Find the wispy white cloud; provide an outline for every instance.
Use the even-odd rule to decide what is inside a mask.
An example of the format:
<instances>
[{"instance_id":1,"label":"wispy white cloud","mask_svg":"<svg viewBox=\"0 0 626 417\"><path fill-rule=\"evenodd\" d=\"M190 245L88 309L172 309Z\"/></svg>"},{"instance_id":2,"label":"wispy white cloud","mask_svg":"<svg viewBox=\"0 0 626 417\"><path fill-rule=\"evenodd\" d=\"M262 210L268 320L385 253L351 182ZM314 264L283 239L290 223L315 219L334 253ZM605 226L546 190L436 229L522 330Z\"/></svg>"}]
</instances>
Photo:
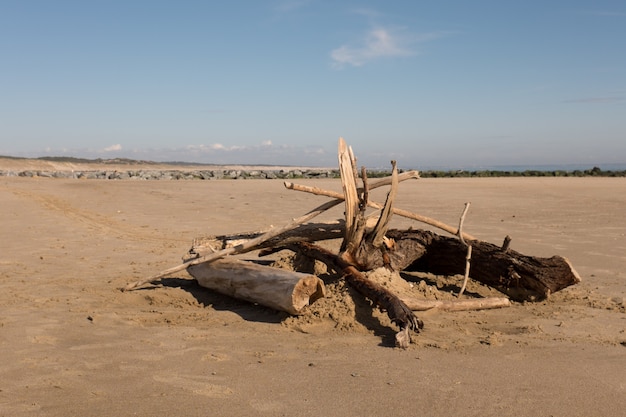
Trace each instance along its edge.
<instances>
[{"instance_id":1,"label":"wispy white cloud","mask_svg":"<svg viewBox=\"0 0 626 417\"><path fill-rule=\"evenodd\" d=\"M112 152L121 151L122 149L122 148L121 144L115 144L110 146L109 146L102 149L103 152Z\"/></svg>"},{"instance_id":2,"label":"wispy white cloud","mask_svg":"<svg viewBox=\"0 0 626 417\"><path fill-rule=\"evenodd\" d=\"M174 159L195 162L205 162L221 164L268 164L272 165L281 164L315 166L333 166L334 158L333 154L320 146L274 145L271 140L264 140L258 145L235 145L225 146L219 143L209 144L191 145L177 149L169 149L167 152L170 158L175 155Z\"/></svg>"},{"instance_id":3,"label":"wispy white cloud","mask_svg":"<svg viewBox=\"0 0 626 417\"><path fill-rule=\"evenodd\" d=\"M310 145L282 144L275 144L270 140L264 140L256 144L234 144L226 145L218 143L197 144L172 148L131 147L127 146L115 153L115 157L121 157L144 161L167 162L176 161L222 165L263 165L286 166L298 166L332 168L337 165L335 144L332 140L325 144L319 143ZM30 157L53 156L69 156L93 159L103 157L102 148L47 148L38 151L14 152L14 156ZM376 166L369 162L365 154L360 161L368 166Z\"/></svg>"},{"instance_id":4,"label":"wispy white cloud","mask_svg":"<svg viewBox=\"0 0 626 417\"><path fill-rule=\"evenodd\" d=\"M220 143L202 144L188 145L182 148L170 150L173 152L182 153L195 156L208 155L221 155L236 154L265 152L275 150L279 147L273 145L271 140L265 140L257 145L237 145L237 144L226 146Z\"/></svg>"},{"instance_id":5,"label":"wispy white cloud","mask_svg":"<svg viewBox=\"0 0 626 417\"><path fill-rule=\"evenodd\" d=\"M220 143L213 143L211 144L189 145L185 147L185 149L192 152L205 153L209 153L219 151L223 152L227 152L239 149L242 147L236 145L230 146L226 146Z\"/></svg>"},{"instance_id":6,"label":"wispy white cloud","mask_svg":"<svg viewBox=\"0 0 626 417\"><path fill-rule=\"evenodd\" d=\"M349 44L343 45L331 51L332 66L337 69L341 69L348 65L356 67L362 66L372 61L384 58L403 57L418 54L414 47L419 43L426 42L443 36L443 32L435 32L417 35L408 33L404 30L381 27L376 27L365 34L361 40L355 45Z\"/></svg>"}]
</instances>

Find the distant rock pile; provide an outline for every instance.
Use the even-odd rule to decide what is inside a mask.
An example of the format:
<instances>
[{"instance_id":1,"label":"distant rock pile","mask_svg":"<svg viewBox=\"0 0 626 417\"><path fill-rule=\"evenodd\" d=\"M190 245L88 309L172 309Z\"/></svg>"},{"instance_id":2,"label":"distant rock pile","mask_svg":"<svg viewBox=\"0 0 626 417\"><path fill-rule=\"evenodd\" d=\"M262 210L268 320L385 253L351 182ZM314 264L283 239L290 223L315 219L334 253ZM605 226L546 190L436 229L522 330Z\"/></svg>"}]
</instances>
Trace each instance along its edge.
<instances>
[{"instance_id":1,"label":"distant rock pile","mask_svg":"<svg viewBox=\"0 0 626 417\"><path fill-rule=\"evenodd\" d=\"M141 169L139 170L103 170L61 171L39 170L23 170L19 171L5 170L0 170L0 176L15 177L50 178L79 179L131 180L208 180L231 179L279 179L302 178L340 178L339 170L329 169L309 169L251 170L239 169L233 170L227 169L205 170L159 170Z\"/></svg>"}]
</instances>

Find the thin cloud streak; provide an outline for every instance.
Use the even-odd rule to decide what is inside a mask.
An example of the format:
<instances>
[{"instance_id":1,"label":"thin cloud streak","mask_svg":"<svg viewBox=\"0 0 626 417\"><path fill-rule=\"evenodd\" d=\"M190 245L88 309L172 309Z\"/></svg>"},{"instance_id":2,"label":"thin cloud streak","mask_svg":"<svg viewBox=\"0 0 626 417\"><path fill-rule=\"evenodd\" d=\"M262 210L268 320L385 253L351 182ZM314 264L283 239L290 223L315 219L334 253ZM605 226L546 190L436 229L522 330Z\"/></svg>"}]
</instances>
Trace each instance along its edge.
<instances>
[{"instance_id":1,"label":"thin cloud streak","mask_svg":"<svg viewBox=\"0 0 626 417\"><path fill-rule=\"evenodd\" d=\"M433 40L442 36L442 32L435 32L418 35L407 34L402 31L389 29L382 27L378 27L369 31L363 38L359 45L343 45L331 51L332 65L334 69L341 69L349 65L355 67L360 67L372 61L384 58L403 57L415 55L418 53L413 49L415 44Z\"/></svg>"},{"instance_id":2,"label":"thin cloud streak","mask_svg":"<svg viewBox=\"0 0 626 417\"><path fill-rule=\"evenodd\" d=\"M176 149L168 149L165 153L169 155L176 155L176 159L193 162L225 164L257 164L280 165L289 160L291 165L320 166L324 167L333 166L334 159L333 154L320 146L308 146L274 145L271 140L265 140L257 145L233 145L227 146L217 143L211 144L189 145L185 147ZM164 150L153 150L152 154L160 153Z\"/></svg>"},{"instance_id":3,"label":"thin cloud streak","mask_svg":"<svg viewBox=\"0 0 626 417\"><path fill-rule=\"evenodd\" d=\"M106 147L101 151L105 152L115 152L123 150L121 144L115 144L108 147Z\"/></svg>"},{"instance_id":4,"label":"thin cloud streak","mask_svg":"<svg viewBox=\"0 0 626 417\"><path fill-rule=\"evenodd\" d=\"M100 149L78 148L71 149L65 148L46 148L39 151L13 153L16 156L35 158L46 156L64 156L94 159L103 157L104 152L107 158L127 158L146 161L165 162L180 161L184 162L226 165L259 165L327 167L334 167L336 163L336 157L332 151L319 145L305 145L297 146L272 144L271 140L265 140L257 145L226 145L219 143L202 144L182 146L177 148L147 148L123 149L119 144Z\"/></svg>"}]
</instances>

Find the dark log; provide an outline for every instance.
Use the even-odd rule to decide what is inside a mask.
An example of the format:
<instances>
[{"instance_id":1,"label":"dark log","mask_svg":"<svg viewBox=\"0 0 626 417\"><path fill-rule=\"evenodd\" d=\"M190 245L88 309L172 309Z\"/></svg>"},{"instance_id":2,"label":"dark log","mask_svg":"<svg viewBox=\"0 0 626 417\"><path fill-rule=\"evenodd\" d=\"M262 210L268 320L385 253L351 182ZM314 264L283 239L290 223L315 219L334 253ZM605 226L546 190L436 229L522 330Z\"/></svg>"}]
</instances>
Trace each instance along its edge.
<instances>
[{"instance_id":1,"label":"dark log","mask_svg":"<svg viewBox=\"0 0 626 417\"><path fill-rule=\"evenodd\" d=\"M469 242L472 246L472 256L470 268L470 278L495 288L517 301L534 301L547 298L550 294L580 282L580 277L571 264L566 258L559 256L544 258L524 255L509 248L504 250L499 246L484 241L474 240ZM447 237L423 230L389 230L387 236L395 241L393 249L387 251L390 259L390 266L396 270L405 270L422 271L440 275L464 275L467 249L457 238ZM355 262L361 270L369 270L385 265L381 252L365 243L359 248Z\"/></svg>"}]
</instances>

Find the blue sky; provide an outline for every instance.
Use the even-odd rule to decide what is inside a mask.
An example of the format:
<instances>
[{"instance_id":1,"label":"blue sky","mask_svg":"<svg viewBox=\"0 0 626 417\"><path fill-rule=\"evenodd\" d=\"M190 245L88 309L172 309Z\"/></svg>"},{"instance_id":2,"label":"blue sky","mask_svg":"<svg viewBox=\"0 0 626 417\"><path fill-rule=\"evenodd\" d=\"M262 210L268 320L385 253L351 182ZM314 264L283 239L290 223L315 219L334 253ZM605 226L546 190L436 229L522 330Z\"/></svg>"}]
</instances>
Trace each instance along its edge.
<instances>
[{"instance_id":1,"label":"blue sky","mask_svg":"<svg viewBox=\"0 0 626 417\"><path fill-rule=\"evenodd\" d=\"M174 1L0 0L0 154L16 156L73 156L95 158L122 157L160 161L335 166L337 140L341 135L352 146L362 166L386 167L393 158L403 168L576 164L587 166L626 162L626 1L529 0L523 1L326 1L322 0L230 1Z\"/></svg>"}]
</instances>

